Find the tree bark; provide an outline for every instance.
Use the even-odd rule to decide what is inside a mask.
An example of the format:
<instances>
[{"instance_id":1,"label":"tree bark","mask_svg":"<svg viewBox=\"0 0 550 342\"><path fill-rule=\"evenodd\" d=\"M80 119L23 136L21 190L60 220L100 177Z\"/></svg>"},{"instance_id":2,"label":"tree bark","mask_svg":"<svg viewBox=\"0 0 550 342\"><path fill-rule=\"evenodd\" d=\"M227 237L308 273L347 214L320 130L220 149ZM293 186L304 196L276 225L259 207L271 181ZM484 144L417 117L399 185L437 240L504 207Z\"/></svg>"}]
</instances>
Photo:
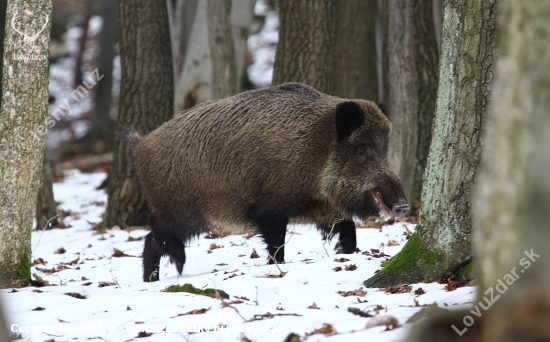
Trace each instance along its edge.
<instances>
[{"instance_id":1,"label":"tree bark","mask_svg":"<svg viewBox=\"0 0 550 342\"><path fill-rule=\"evenodd\" d=\"M415 208L421 201L423 178L426 166L432 135L432 127L437 97L438 75L438 50L434 26L432 3L428 1L414 0L413 5L414 37L414 53L417 87L417 140L410 180L407 190L411 208Z\"/></svg>"},{"instance_id":2,"label":"tree bark","mask_svg":"<svg viewBox=\"0 0 550 342\"><path fill-rule=\"evenodd\" d=\"M82 21L81 25L82 33L78 40L78 50L77 55L75 60L74 79L74 88L78 87L83 82L82 75L83 57L85 51L90 18L91 18L91 11L92 4L91 0L84 0L83 12L82 15Z\"/></svg>"},{"instance_id":3,"label":"tree bark","mask_svg":"<svg viewBox=\"0 0 550 342\"><path fill-rule=\"evenodd\" d=\"M111 111L112 98L113 72L113 62L115 55L115 46L117 39L117 5L115 1L109 0L102 0L101 4L103 20L102 29L100 36L100 49L98 57L98 74L103 76L95 87L96 93L94 101L94 110L90 124L90 129L87 133L87 137L93 140L104 140L111 137L114 129L114 122L110 115Z\"/></svg>"},{"instance_id":4,"label":"tree bark","mask_svg":"<svg viewBox=\"0 0 550 342\"><path fill-rule=\"evenodd\" d=\"M232 96L237 93L237 75L234 44L231 28L231 21L230 17L231 9L231 0L208 0L207 17L210 55L212 66L212 77L211 81L212 95L212 99L220 99Z\"/></svg>"},{"instance_id":5,"label":"tree bark","mask_svg":"<svg viewBox=\"0 0 550 342\"><path fill-rule=\"evenodd\" d=\"M248 39L252 22L254 15L255 0L232 0L231 15L232 31L234 46L237 77L237 93L243 91L243 84L245 89L249 83L246 65L248 48Z\"/></svg>"},{"instance_id":6,"label":"tree bark","mask_svg":"<svg viewBox=\"0 0 550 342\"><path fill-rule=\"evenodd\" d=\"M48 70L49 36L51 21L52 1L13 0L8 3L6 21L12 25L6 25L4 48L2 100L0 123L0 153L2 161L0 165L0 228L0 277L5 284L15 282L26 285L30 280L31 246L31 233L34 213L42 167L42 160L45 146L46 118L48 111Z\"/></svg>"},{"instance_id":7,"label":"tree bark","mask_svg":"<svg viewBox=\"0 0 550 342\"><path fill-rule=\"evenodd\" d=\"M550 82L550 9L547 3L535 1L530 2L505 0L502 4L499 26L498 59L496 65L493 98L488 118L487 130L474 205L474 217L476 260L481 271L478 294L479 302L490 287L501 298L484 314L482 341L535 341L550 340L548 325L550 321L550 229L550 212L547 207L550 202L550 90L548 86ZM498 279L508 287L498 286ZM518 277L513 277L514 270Z\"/></svg>"},{"instance_id":8,"label":"tree bark","mask_svg":"<svg viewBox=\"0 0 550 342\"><path fill-rule=\"evenodd\" d=\"M296 0L278 0L280 28L279 33L279 40L276 51L272 85L278 85L287 82L299 82L307 84L322 92L329 94L335 94L335 79L334 75L336 19L337 0L308 1Z\"/></svg>"},{"instance_id":9,"label":"tree bark","mask_svg":"<svg viewBox=\"0 0 550 342\"><path fill-rule=\"evenodd\" d=\"M378 97L378 89L377 62L375 38L375 24L377 9L377 1L340 0L337 4L337 16L338 20L335 38L335 95L343 98L358 99L366 99L377 101Z\"/></svg>"},{"instance_id":10,"label":"tree bark","mask_svg":"<svg viewBox=\"0 0 550 342\"><path fill-rule=\"evenodd\" d=\"M131 125L141 134L146 134L173 117L173 79L172 58L166 5L166 1L128 0L120 0L119 5L119 27L121 66L122 70L118 125L123 124ZM105 220L106 226L119 225L123 227L147 223L148 209L134 169L131 147L124 141L117 139L114 143L114 156L112 176L108 191L109 195Z\"/></svg>"},{"instance_id":11,"label":"tree bark","mask_svg":"<svg viewBox=\"0 0 550 342\"><path fill-rule=\"evenodd\" d=\"M435 109L438 79L438 53L435 35L432 2L417 0L384 1L382 10L384 34L383 69L383 101L389 103L392 123L392 130L388 155L390 162L402 180L411 208L417 208L421 199L423 180L431 138L432 123Z\"/></svg>"},{"instance_id":12,"label":"tree bark","mask_svg":"<svg viewBox=\"0 0 550 342\"><path fill-rule=\"evenodd\" d=\"M4 43L5 33L6 19L7 1L2 1L0 4L0 65L3 65L3 59ZM3 69L4 68L0 67L0 94L2 94L2 77ZM0 96L0 107L2 102L2 98Z\"/></svg>"},{"instance_id":13,"label":"tree bark","mask_svg":"<svg viewBox=\"0 0 550 342\"><path fill-rule=\"evenodd\" d=\"M176 82L174 104L174 115L197 104L212 100L211 87L211 67L207 23L207 0L198 0L197 9L183 66L181 74Z\"/></svg>"},{"instance_id":14,"label":"tree bark","mask_svg":"<svg viewBox=\"0 0 550 342\"><path fill-rule=\"evenodd\" d=\"M191 35L191 31L193 26L199 0L167 0L171 37L175 80L177 80L182 71L185 58Z\"/></svg>"},{"instance_id":15,"label":"tree bark","mask_svg":"<svg viewBox=\"0 0 550 342\"><path fill-rule=\"evenodd\" d=\"M474 181L481 154L481 143L493 73L493 48L495 40L495 23L496 1L477 0L468 2L446 2L442 35L439 83L432 141L428 158L422 195L423 203L416 232L400 252L389 261L381 272L365 282L369 287L437 278L456 271L456 267L469 258L472 253L471 239L472 231L471 212ZM468 276L468 268L458 275Z\"/></svg>"},{"instance_id":16,"label":"tree bark","mask_svg":"<svg viewBox=\"0 0 550 342\"><path fill-rule=\"evenodd\" d=\"M411 180L417 142L418 105L418 84L415 60L415 26L413 10L413 1L405 0L393 0L388 2L388 39L387 43L388 71L389 93L386 98L390 108L392 127L388 152L388 160L404 184L406 194L410 196Z\"/></svg>"},{"instance_id":17,"label":"tree bark","mask_svg":"<svg viewBox=\"0 0 550 342\"><path fill-rule=\"evenodd\" d=\"M35 217L37 224L36 229L50 229L59 225L59 221L56 217L57 213L57 205L54 198L53 187L51 175L50 164L44 152L41 174L41 177L36 204L35 213Z\"/></svg>"}]
</instances>

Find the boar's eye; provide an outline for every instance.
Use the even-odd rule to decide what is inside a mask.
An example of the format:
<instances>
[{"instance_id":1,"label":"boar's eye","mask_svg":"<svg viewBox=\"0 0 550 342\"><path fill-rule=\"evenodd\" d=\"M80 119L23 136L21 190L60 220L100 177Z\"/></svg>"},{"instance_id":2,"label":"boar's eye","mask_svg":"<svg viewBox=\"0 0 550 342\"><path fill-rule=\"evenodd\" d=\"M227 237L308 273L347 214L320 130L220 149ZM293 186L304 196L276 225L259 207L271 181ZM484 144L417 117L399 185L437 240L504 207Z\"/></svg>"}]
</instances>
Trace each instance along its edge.
<instances>
[{"instance_id":1,"label":"boar's eye","mask_svg":"<svg viewBox=\"0 0 550 342\"><path fill-rule=\"evenodd\" d=\"M374 156L374 151L371 146L367 145L360 145L357 150L359 155L360 155L369 159L373 158Z\"/></svg>"}]
</instances>

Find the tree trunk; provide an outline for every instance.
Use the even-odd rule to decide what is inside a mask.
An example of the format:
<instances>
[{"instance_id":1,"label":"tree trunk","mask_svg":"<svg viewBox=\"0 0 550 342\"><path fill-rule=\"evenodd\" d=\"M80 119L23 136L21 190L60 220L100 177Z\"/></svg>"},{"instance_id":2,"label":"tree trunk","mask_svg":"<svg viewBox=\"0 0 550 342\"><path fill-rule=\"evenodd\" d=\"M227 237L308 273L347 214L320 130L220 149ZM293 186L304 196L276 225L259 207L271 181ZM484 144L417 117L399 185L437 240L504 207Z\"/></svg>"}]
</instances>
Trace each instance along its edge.
<instances>
[{"instance_id":1,"label":"tree trunk","mask_svg":"<svg viewBox=\"0 0 550 342\"><path fill-rule=\"evenodd\" d=\"M389 68L389 55L388 51L389 31L389 1L380 0L381 26L382 47L381 56L381 66L382 72L381 76L382 80L382 89L381 93L380 100L387 103L389 102L390 91Z\"/></svg>"},{"instance_id":2,"label":"tree trunk","mask_svg":"<svg viewBox=\"0 0 550 342\"><path fill-rule=\"evenodd\" d=\"M3 70L1 66L3 65L3 59L4 43L5 33L6 19L7 1L2 1L0 4L0 94L2 94L2 74ZM0 107L2 102L2 98L0 96Z\"/></svg>"},{"instance_id":3,"label":"tree trunk","mask_svg":"<svg viewBox=\"0 0 550 342\"><path fill-rule=\"evenodd\" d=\"M212 99L211 88L211 67L207 23L207 0L198 0L196 13L184 62L183 69L175 85L174 114L176 115L183 110L193 107L194 105L208 101Z\"/></svg>"},{"instance_id":4,"label":"tree trunk","mask_svg":"<svg viewBox=\"0 0 550 342\"><path fill-rule=\"evenodd\" d=\"M182 71L185 58L191 35L191 31L193 26L199 0L167 0L171 37L173 59L174 73L175 80L177 80Z\"/></svg>"},{"instance_id":5,"label":"tree trunk","mask_svg":"<svg viewBox=\"0 0 550 342\"><path fill-rule=\"evenodd\" d=\"M471 195L481 150L481 139L485 124L486 111L492 79L493 49L495 38L495 1L476 0L469 2L446 2L442 33L439 83L432 141L430 149L422 195L423 202L416 233L412 235L403 250L386 263L384 269L364 283L371 286L426 280L457 272L471 257ZM462 274L467 277L468 266Z\"/></svg>"},{"instance_id":6,"label":"tree trunk","mask_svg":"<svg viewBox=\"0 0 550 342\"><path fill-rule=\"evenodd\" d=\"M48 112L48 70L49 36L51 21L52 1L13 0L8 3L6 21L14 25L6 25L4 48L2 101L0 121L0 153L2 161L0 165L0 227L0 278L6 283L16 282L22 284L30 282L31 244L31 234L34 212L40 180L45 142L45 123Z\"/></svg>"},{"instance_id":7,"label":"tree trunk","mask_svg":"<svg viewBox=\"0 0 550 342\"><path fill-rule=\"evenodd\" d=\"M547 2L504 0L499 20L499 40L493 97L488 119L487 130L474 205L474 218L476 257L481 272L478 295L480 301L488 289L493 288L495 295L501 297L487 312L483 312L483 341L550 341L550 259L548 255L550 248L550 212L547 207L550 202L550 94L548 86L550 82L550 9ZM464 327L463 322L458 322L459 330Z\"/></svg>"},{"instance_id":8,"label":"tree trunk","mask_svg":"<svg viewBox=\"0 0 550 342\"><path fill-rule=\"evenodd\" d=\"M118 125L123 124L131 125L141 134L146 134L173 117L173 79L172 58L166 5L166 1L128 0L120 0L119 5L119 27L121 66L122 70ZM108 191L109 195L105 220L106 226L119 225L123 227L147 223L148 211L134 168L131 148L126 142L116 138L114 145L114 156L112 176Z\"/></svg>"},{"instance_id":9,"label":"tree trunk","mask_svg":"<svg viewBox=\"0 0 550 342\"><path fill-rule=\"evenodd\" d=\"M432 136L432 127L437 97L438 75L438 50L434 26L433 11L431 3L419 0L413 0L414 39L415 43L414 53L417 87L417 141L409 185L407 189L408 197L408 201L412 208L418 207L421 198L424 174Z\"/></svg>"},{"instance_id":10,"label":"tree trunk","mask_svg":"<svg viewBox=\"0 0 550 342\"><path fill-rule=\"evenodd\" d=\"M255 0L232 0L231 15L232 31L234 46L237 77L237 93L243 91L243 84L248 87L249 81L246 66L248 46L248 38L250 34L250 28L254 15Z\"/></svg>"},{"instance_id":11,"label":"tree trunk","mask_svg":"<svg viewBox=\"0 0 550 342\"><path fill-rule=\"evenodd\" d=\"M230 17L231 9L231 0L208 0L207 17L210 55L212 66L211 84L212 94L212 99L220 99L232 96L237 93L237 74L233 38L231 28L231 21Z\"/></svg>"},{"instance_id":12,"label":"tree trunk","mask_svg":"<svg viewBox=\"0 0 550 342\"><path fill-rule=\"evenodd\" d=\"M440 45L440 40L442 24L443 14L443 0L434 0L432 1L433 9L433 16L436 39L438 51L439 51Z\"/></svg>"},{"instance_id":13,"label":"tree trunk","mask_svg":"<svg viewBox=\"0 0 550 342\"><path fill-rule=\"evenodd\" d=\"M113 62L115 55L115 46L117 39L117 3L112 0L102 0L101 4L103 20L102 29L100 36L100 49L98 57L98 74L103 76L96 86L96 93L94 101L94 111L90 122L91 126L87 133L87 137L93 140L104 140L111 137L114 129L114 122L110 117L112 100L113 70Z\"/></svg>"},{"instance_id":14,"label":"tree trunk","mask_svg":"<svg viewBox=\"0 0 550 342\"><path fill-rule=\"evenodd\" d=\"M366 99L377 101L378 97L377 64L375 37L375 24L377 9L377 1L340 0L337 4L337 27L335 39L335 64L335 95L343 98L358 99Z\"/></svg>"},{"instance_id":15,"label":"tree trunk","mask_svg":"<svg viewBox=\"0 0 550 342\"><path fill-rule=\"evenodd\" d=\"M74 79L74 88L78 87L83 82L82 75L83 57L85 52L89 23L91 16L91 10L92 4L91 0L84 0L85 3L83 7L82 20L81 27L82 33L78 40L78 50L77 55L75 60Z\"/></svg>"},{"instance_id":16,"label":"tree trunk","mask_svg":"<svg viewBox=\"0 0 550 342\"><path fill-rule=\"evenodd\" d=\"M41 177L36 204L35 217L37 224L36 229L40 230L43 229L50 229L59 225L59 221L56 217L57 213L57 205L54 199L53 187L49 162L44 152L41 174Z\"/></svg>"},{"instance_id":17,"label":"tree trunk","mask_svg":"<svg viewBox=\"0 0 550 342\"><path fill-rule=\"evenodd\" d=\"M406 194L410 196L411 179L417 142L418 104L418 84L415 60L415 20L413 10L413 1L405 0L393 0L388 2L388 27L387 42L388 72L389 92L386 99L390 107L390 119L392 123L392 128L388 153L388 160L404 184Z\"/></svg>"},{"instance_id":18,"label":"tree trunk","mask_svg":"<svg viewBox=\"0 0 550 342\"><path fill-rule=\"evenodd\" d=\"M423 177L430 145L432 124L435 109L438 79L438 55L435 35L432 3L419 0L400 0L384 2L382 11L384 32L383 71L383 101L389 103L392 123L392 130L388 155L390 162L402 180L411 208L417 208L421 199Z\"/></svg>"},{"instance_id":19,"label":"tree trunk","mask_svg":"<svg viewBox=\"0 0 550 342\"><path fill-rule=\"evenodd\" d=\"M299 82L307 84L322 92L329 94L335 94L335 79L334 75L336 19L337 0L312 1L292 0L278 0L280 25L279 32L279 40L276 51L272 84L277 85L287 82Z\"/></svg>"}]
</instances>

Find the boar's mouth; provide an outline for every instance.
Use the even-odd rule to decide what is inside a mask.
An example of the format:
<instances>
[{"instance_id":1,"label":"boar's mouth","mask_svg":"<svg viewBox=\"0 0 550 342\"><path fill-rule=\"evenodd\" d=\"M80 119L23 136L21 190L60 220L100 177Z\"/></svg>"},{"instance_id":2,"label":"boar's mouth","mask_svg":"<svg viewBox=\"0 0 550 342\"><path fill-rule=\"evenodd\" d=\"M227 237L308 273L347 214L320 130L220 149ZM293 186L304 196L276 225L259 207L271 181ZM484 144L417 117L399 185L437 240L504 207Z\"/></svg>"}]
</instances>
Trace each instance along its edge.
<instances>
[{"instance_id":1,"label":"boar's mouth","mask_svg":"<svg viewBox=\"0 0 550 342\"><path fill-rule=\"evenodd\" d=\"M374 200L374 201L378 207L380 217L381 217L386 220L392 217L392 213L390 210L386 205L382 198L382 193L378 190L374 190L370 192L372 196Z\"/></svg>"}]
</instances>

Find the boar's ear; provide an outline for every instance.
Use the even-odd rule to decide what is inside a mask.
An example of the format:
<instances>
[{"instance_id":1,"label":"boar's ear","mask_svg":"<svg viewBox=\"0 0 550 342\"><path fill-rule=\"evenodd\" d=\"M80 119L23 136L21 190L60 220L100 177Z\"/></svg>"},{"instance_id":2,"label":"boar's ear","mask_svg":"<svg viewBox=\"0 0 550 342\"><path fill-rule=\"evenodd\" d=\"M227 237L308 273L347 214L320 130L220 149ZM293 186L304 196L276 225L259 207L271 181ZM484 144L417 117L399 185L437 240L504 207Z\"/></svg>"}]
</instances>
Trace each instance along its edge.
<instances>
[{"instance_id":1,"label":"boar's ear","mask_svg":"<svg viewBox=\"0 0 550 342\"><path fill-rule=\"evenodd\" d=\"M378 105L381 111L388 119L389 121L390 117L390 113L389 106L388 104L384 102L380 102Z\"/></svg>"},{"instance_id":2,"label":"boar's ear","mask_svg":"<svg viewBox=\"0 0 550 342\"><path fill-rule=\"evenodd\" d=\"M363 124L365 117L362 109L355 102L350 101L344 102L337 105L335 114L337 137L337 141L340 142L344 140L350 136L355 130Z\"/></svg>"}]
</instances>

